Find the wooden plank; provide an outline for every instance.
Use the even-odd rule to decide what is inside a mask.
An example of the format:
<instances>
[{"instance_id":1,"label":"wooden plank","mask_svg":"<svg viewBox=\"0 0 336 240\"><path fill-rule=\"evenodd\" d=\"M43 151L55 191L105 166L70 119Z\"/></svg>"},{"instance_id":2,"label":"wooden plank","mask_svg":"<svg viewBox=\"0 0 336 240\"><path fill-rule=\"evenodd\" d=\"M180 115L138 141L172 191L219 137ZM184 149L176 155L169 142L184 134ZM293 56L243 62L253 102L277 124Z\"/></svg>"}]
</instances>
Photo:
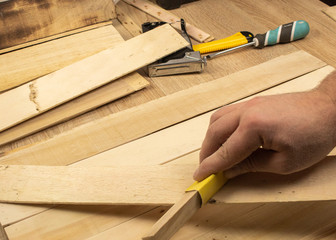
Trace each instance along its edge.
<instances>
[{"instance_id":1,"label":"wooden plank","mask_svg":"<svg viewBox=\"0 0 336 240\"><path fill-rule=\"evenodd\" d=\"M5 230L0 222L0 240L9 240Z\"/></svg>"},{"instance_id":2,"label":"wooden plank","mask_svg":"<svg viewBox=\"0 0 336 240\"><path fill-rule=\"evenodd\" d=\"M111 25L109 25L86 31L42 43L29 47L24 48L19 51L15 51L0 55L0 92L17 86L65 67L75 62L83 59L108 48L113 47L124 41L116 29ZM34 59L34 64L32 64L32 59Z\"/></svg>"},{"instance_id":3,"label":"wooden plank","mask_svg":"<svg viewBox=\"0 0 336 240\"><path fill-rule=\"evenodd\" d=\"M9 203L60 204L68 204L111 205L145 204L152 205L169 205L177 201L184 192L187 187L192 184L192 173L197 165L197 161L196 164L182 166L177 169L176 167L166 166L106 167L92 167L88 168L84 167L58 166L27 166L5 165L0 166L0 202Z\"/></svg>"},{"instance_id":4,"label":"wooden plank","mask_svg":"<svg viewBox=\"0 0 336 240\"><path fill-rule=\"evenodd\" d=\"M7 203L61 204L115 205L134 204L161 205L171 205L178 201L186 189L193 183L192 174L198 165L198 152L184 156L178 159L178 164L174 164L150 166L141 165L108 167L54 166L30 166L4 165L0 166L0 202ZM336 200L336 194L334 190L336 183L332 173L336 170L336 156L329 156L319 164L301 172L285 176L270 174L247 174L229 181L213 198L216 203L249 203L272 202L315 201Z\"/></svg>"},{"instance_id":5,"label":"wooden plank","mask_svg":"<svg viewBox=\"0 0 336 240\"><path fill-rule=\"evenodd\" d=\"M335 211L336 202L332 201L330 202L280 203L258 204L240 204L208 205L200 210L181 230L170 239L173 240L200 240L227 239L234 240L249 239L254 240L287 239L291 240L304 239L334 239L336 236L335 230L336 224L335 218L336 210ZM158 208L123 223L87 239L90 240L107 240L111 239L128 240L140 239L162 214L166 208ZM14 225L10 231L14 233Z\"/></svg>"},{"instance_id":6,"label":"wooden plank","mask_svg":"<svg viewBox=\"0 0 336 240\"><path fill-rule=\"evenodd\" d=\"M123 0L127 3L138 8L143 11L162 21L163 21L167 22L172 24L171 25L177 29L181 30L180 25L180 20L181 18L176 16L162 8L157 6L152 3L145 0ZM188 33L189 36L196 40L200 42L205 42L213 40L214 38L207 33L188 23L186 23L186 29Z\"/></svg>"},{"instance_id":7,"label":"wooden plank","mask_svg":"<svg viewBox=\"0 0 336 240\"><path fill-rule=\"evenodd\" d=\"M153 226L149 232L141 239L146 240L167 240L171 238L201 207L201 200L200 196L196 190L191 192L184 193L182 198L169 209L166 214L163 215Z\"/></svg>"},{"instance_id":8,"label":"wooden plank","mask_svg":"<svg viewBox=\"0 0 336 240\"><path fill-rule=\"evenodd\" d=\"M92 1L88 0L78 1L68 1L46 0L42 1L34 0L12 0L0 2L1 15L0 16L0 29L2 29L0 36L1 41L0 48L5 48L26 42L49 36L93 24L110 20L116 17L114 4L109 0L104 0Z\"/></svg>"},{"instance_id":9,"label":"wooden plank","mask_svg":"<svg viewBox=\"0 0 336 240\"><path fill-rule=\"evenodd\" d=\"M322 11L331 18L336 21L336 6L333 6L328 8L324 10Z\"/></svg>"},{"instance_id":10,"label":"wooden plank","mask_svg":"<svg viewBox=\"0 0 336 240\"><path fill-rule=\"evenodd\" d=\"M131 142L106 152L77 163L75 165L83 167L97 166L126 165L130 166L137 162L137 164L149 165L160 164L184 155L184 154L199 148L201 144L211 112L183 123L176 125L133 142ZM80 228L84 222L90 222L90 225L106 225L95 219L96 211L79 212L74 216L72 211L64 211L62 207L59 207L33 217L14 225L8 229L12 232L12 236L21 236L23 240L34 232L34 239L47 239L53 239L50 233L57 229L57 236L69 238L68 233L74 227L73 222L77 222L76 227ZM130 221L133 231L120 235L122 229L127 228L128 224L121 224L120 227L115 227L103 232L92 239L109 239L113 237L122 236L126 239L134 239L142 237L161 215L163 210L156 209L154 216L151 216L149 220L147 215L154 215L152 210L142 218L141 216ZM334 69L330 67L326 67L308 74L294 80L275 87L264 92L261 94L274 94L295 91L303 91L311 89L329 73ZM37 210L28 206L20 206L5 204L0 204L0 220L9 223L15 222L37 213ZM194 157L188 156L181 162L190 164L198 158L198 152L194 152ZM82 238L97 234L100 230L98 229L94 231L80 231ZM64 219L50 224L44 219L60 219ZM251 206L247 204L235 209L235 213L244 206ZM115 215L110 212L109 218L115 219ZM169 164L179 164L179 161L174 161ZM120 218L120 223L124 222L125 218ZM221 205L221 209L225 209L225 205ZM181 136L176 140L176 134ZM205 221L208 215L205 215L203 220ZM146 146L153 146L147 150ZM38 230L33 226L40 226ZM202 230L196 234L204 233ZM218 215L218 210L213 213ZM193 121L201 118L201 121ZM296 205L297 209L302 205ZM134 216L139 215L135 211ZM200 218L199 214L196 219ZM183 235L184 239L188 238ZM187 144L191 141L191 145ZM194 228L192 232L196 232Z\"/></svg>"},{"instance_id":11,"label":"wooden plank","mask_svg":"<svg viewBox=\"0 0 336 240\"><path fill-rule=\"evenodd\" d=\"M169 25L165 25L122 43L115 47L108 49L72 64L64 68L19 87L6 92L0 95L0 112L6 112L6 116L1 119L0 124L0 132L21 122L48 110L103 85L157 60L188 45L187 41ZM8 101L12 103L10 109L7 105Z\"/></svg>"},{"instance_id":12,"label":"wooden plank","mask_svg":"<svg viewBox=\"0 0 336 240\"><path fill-rule=\"evenodd\" d=\"M105 104L113 101L136 91L140 90L149 85L149 82L143 78L139 73L132 73L104 86L94 90L73 100L63 104L57 107L15 126L0 133L0 145L5 144L39 131L51 126L70 119Z\"/></svg>"},{"instance_id":13,"label":"wooden plank","mask_svg":"<svg viewBox=\"0 0 336 240\"><path fill-rule=\"evenodd\" d=\"M14 152L3 152L0 160L1 164L24 164L24 162L35 165L67 165L109 149L174 124L229 103L289 80L326 65L316 58L304 52L300 51L276 58L272 60L256 66L227 76L211 82L202 84L194 87L124 111L103 118L83 125L68 132L55 137L45 142L39 143ZM68 152L65 158L63 152Z\"/></svg>"}]
</instances>

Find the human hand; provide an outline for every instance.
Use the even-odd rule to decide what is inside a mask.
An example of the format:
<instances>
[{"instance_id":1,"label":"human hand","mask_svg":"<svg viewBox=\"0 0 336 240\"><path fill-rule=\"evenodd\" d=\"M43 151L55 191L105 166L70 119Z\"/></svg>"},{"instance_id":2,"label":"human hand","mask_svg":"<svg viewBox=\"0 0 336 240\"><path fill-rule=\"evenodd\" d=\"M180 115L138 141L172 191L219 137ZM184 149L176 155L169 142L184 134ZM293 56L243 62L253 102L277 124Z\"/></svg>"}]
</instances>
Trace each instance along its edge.
<instances>
[{"instance_id":1,"label":"human hand","mask_svg":"<svg viewBox=\"0 0 336 240\"><path fill-rule=\"evenodd\" d=\"M200 165L193 176L195 180L200 181L213 173L223 171L228 178L232 178L238 175L249 172L269 172L281 174L287 174L299 171L313 165L323 159L332 149L336 144L336 107L329 95L317 88L308 92L285 94L261 97L257 97L248 101L223 107L212 115L209 127L200 152Z\"/></svg>"}]
</instances>

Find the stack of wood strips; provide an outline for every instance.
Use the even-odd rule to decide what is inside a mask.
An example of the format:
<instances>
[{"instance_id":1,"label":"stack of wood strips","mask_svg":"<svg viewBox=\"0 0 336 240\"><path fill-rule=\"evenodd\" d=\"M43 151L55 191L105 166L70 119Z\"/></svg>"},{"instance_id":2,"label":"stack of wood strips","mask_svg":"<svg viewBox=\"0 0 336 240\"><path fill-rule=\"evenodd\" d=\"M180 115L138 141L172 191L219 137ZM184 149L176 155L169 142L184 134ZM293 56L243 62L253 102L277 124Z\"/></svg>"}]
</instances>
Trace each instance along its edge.
<instances>
[{"instance_id":1,"label":"stack of wood strips","mask_svg":"<svg viewBox=\"0 0 336 240\"><path fill-rule=\"evenodd\" d=\"M327 56L325 61L291 45L265 50L264 58L260 60L261 52L239 55L255 60L252 64L231 58L211 62L203 75L166 77L162 80L146 79L134 71L189 44L168 24L142 35L138 24L144 20L159 19L170 22L177 22L179 9L172 14L145 0L56 1L9 0L0 2L0 27L5 30L0 33L0 110L0 150L0 239L67 240L87 239L94 240L112 239L125 240L141 239L150 228L183 193L192 182L192 174L198 164L199 151L211 114L219 107L256 96L310 90L336 68L329 65L334 56ZM172 239L208 240L213 239L316 239L335 236L336 195L334 173L336 169L335 158L332 154L315 167L288 177L265 174L248 174L230 181L213 197L212 202L200 210ZM77 125L71 119L115 100L127 102L129 98L119 99L142 89L139 93L147 94L154 100L105 114ZM20 139L33 133L40 137L39 131L66 121L71 126L45 140L38 140L20 147ZM270 16L264 0L260 4L235 1L225 2L234 10L228 14L245 16L242 9L246 5L262 16ZM188 24L188 30L197 41L203 42L212 39L210 35ZM202 0L194 4L207 5L213 0ZM298 8L306 2L299 1L292 4ZM154 95L148 88L161 89ZM121 35L135 37L125 41ZM192 19L193 10L185 15ZM285 14L278 14L278 18L287 18ZM284 10L287 3L279 3ZM139 13L137 8L150 14ZM168 89L161 86L173 85ZM256 27L265 24L257 22ZM219 68L222 74L215 73ZM203 7L201 13L208 10Z\"/></svg>"}]
</instances>

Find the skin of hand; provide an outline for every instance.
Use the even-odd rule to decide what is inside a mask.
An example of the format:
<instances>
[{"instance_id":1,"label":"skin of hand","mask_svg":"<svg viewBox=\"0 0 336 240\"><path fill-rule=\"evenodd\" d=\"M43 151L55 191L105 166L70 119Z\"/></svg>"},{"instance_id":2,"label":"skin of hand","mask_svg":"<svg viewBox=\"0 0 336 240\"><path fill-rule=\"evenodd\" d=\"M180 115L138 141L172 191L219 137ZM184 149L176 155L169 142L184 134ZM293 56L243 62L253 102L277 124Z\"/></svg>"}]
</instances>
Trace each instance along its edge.
<instances>
[{"instance_id":1,"label":"skin of hand","mask_svg":"<svg viewBox=\"0 0 336 240\"><path fill-rule=\"evenodd\" d=\"M288 174L302 170L311 166L322 160L333 148L336 144L336 98L330 94L336 94L336 85L333 92L325 82L324 86L305 92L258 97L252 99L248 101L226 106L220 109L212 115L208 129L200 151L200 165L194 174L194 179L199 182L212 174L223 171L226 177L231 178L249 172L269 172L281 174ZM333 79L336 83L336 71Z\"/></svg>"}]
</instances>

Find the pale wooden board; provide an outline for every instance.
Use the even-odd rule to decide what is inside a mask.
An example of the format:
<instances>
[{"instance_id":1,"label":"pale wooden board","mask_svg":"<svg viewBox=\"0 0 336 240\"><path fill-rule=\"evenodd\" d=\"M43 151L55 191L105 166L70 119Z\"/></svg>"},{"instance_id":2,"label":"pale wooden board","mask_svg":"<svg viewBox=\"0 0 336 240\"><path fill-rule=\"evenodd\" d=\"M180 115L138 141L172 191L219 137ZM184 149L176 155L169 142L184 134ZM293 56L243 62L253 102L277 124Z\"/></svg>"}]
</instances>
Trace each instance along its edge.
<instances>
[{"instance_id":1,"label":"pale wooden board","mask_svg":"<svg viewBox=\"0 0 336 240\"><path fill-rule=\"evenodd\" d=\"M328 8L324 10L322 11L329 16L331 18L336 21L336 6L333 6Z\"/></svg>"},{"instance_id":2,"label":"pale wooden board","mask_svg":"<svg viewBox=\"0 0 336 240\"><path fill-rule=\"evenodd\" d=\"M131 166L135 164L150 165L162 164L168 162L186 154L199 150L212 112L210 112L187 121L152 134L145 137L91 157L74 165L83 167L100 166L122 165ZM275 94L296 91L303 91L308 90L314 87L328 74L335 69L328 66L270 89L258 94L259 95ZM18 206L6 204L0 204L0 220L7 224L37 213L43 211L43 208L24 206ZM186 163L192 163L199 153L193 153L196 154L194 158L188 157L182 161ZM172 164L177 164L179 161L173 161ZM179 134L179 138L175 137Z\"/></svg>"},{"instance_id":3,"label":"pale wooden board","mask_svg":"<svg viewBox=\"0 0 336 240\"><path fill-rule=\"evenodd\" d=\"M124 41L116 29L112 26L110 21L110 25L97 28L53 40L38 44L15 51L0 55L0 92L20 85L27 82L60 69L82 59L90 56L108 48L116 46L119 43ZM32 65L32 58L34 62Z\"/></svg>"},{"instance_id":4,"label":"pale wooden board","mask_svg":"<svg viewBox=\"0 0 336 240\"><path fill-rule=\"evenodd\" d=\"M56 124L67 120L105 104L139 90L149 85L149 82L137 73L132 73L113 82L92 91L73 100L63 104L57 107L15 126L0 133L0 145L5 144L36 132Z\"/></svg>"},{"instance_id":5,"label":"pale wooden board","mask_svg":"<svg viewBox=\"0 0 336 240\"><path fill-rule=\"evenodd\" d=\"M188 45L187 41L169 25L165 25L124 42L113 48L108 49L72 64L55 72L37 79L32 82L3 93L0 96L0 112L6 112L6 116L1 118L0 125L0 131L10 127L70 100L116 79L140 68L184 47ZM13 103L10 108L7 103L12 101Z\"/></svg>"},{"instance_id":6,"label":"pale wooden board","mask_svg":"<svg viewBox=\"0 0 336 240\"><path fill-rule=\"evenodd\" d=\"M335 226L336 202L332 202L280 203L272 204L236 204L214 205L208 205L203 208L178 232L170 240L214 240L231 239L235 240L248 239L268 240L281 239L297 240L298 239L335 239L336 235L334 230ZM90 240L107 240L111 239L126 240L140 240L157 220L167 210L164 208L158 208L132 219L108 230L88 238ZM13 232L13 236L20 235L15 230L13 226L6 231ZM20 236L29 236L23 234Z\"/></svg>"},{"instance_id":7,"label":"pale wooden board","mask_svg":"<svg viewBox=\"0 0 336 240\"><path fill-rule=\"evenodd\" d=\"M59 135L45 142L39 143L14 152L4 152L0 160L1 164L22 164L27 163L35 165L67 165L122 144L176 123L237 100L248 96L296 77L325 66L325 63L310 55L302 51L299 51L294 53L276 58L272 60L256 66L227 76L208 83L205 83L147 103L85 124L70 131ZM68 152L65 157L63 152ZM300 68L296 67L300 64Z\"/></svg>"},{"instance_id":8,"label":"pale wooden board","mask_svg":"<svg viewBox=\"0 0 336 240\"><path fill-rule=\"evenodd\" d=\"M197 161L196 164L174 167L168 166L145 166L123 167L119 166L113 167L96 167L48 166L30 166L0 165L0 202L14 203L69 204L112 205L144 204L155 205L164 205L171 204L177 201L184 192L185 189L192 184L192 173L197 165Z\"/></svg>"},{"instance_id":9,"label":"pale wooden board","mask_svg":"<svg viewBox=\"0 0 336 240\"><path fill-rule=\"evenodd\" d=\"M137 204L160 205L166 205L173 204L179 200L187 187L193 183L192 175L198 164L198 151L177 159L178 164L150 166L141 165L108 167L48 166L32 166L0 165L0 202L7 203L63 204L117 205ZM304 171L286 176L282 176L271 174L248 174L229 181L214 197L215 203L243 203L309 201L336 200L336 194L334 190L336 183L333 173L336 168L336 157L331 156L319 164Z\"/></svg>"},{"instance_id":10,"label":"pale wooden board","mask_svg":"<svg viewBox=\"0 0 336 240\"><path fill-rule=\"evenodd\" d=\"M11 0L9 1L0 2L1 15L0 18L0 29L3 29L0 33L0 48L4 48L45 37L82 27L95 24L101 22L110 20L116 17L114 4L109 0L103 0L93 1L89 0L75 1L68 1L46 0L42 1L34 0Z\"/></svg>"},{"instance_id":11,"label":"pale wooden board","mask_svg":"<svg viewBox=\"0 0 336 240\"><path fill-rule=\"evenodd\" d=\"M6 232L1 223L0 224L0 240L8 240L8 236L7 236Z\"/></svg>"},{"instance_id":12,"label":"pale wooden board","mask_svg":"<svg viewBox=\"0 0 336 240\"><path fill-rule=\"evenodd\" d=\"M109 154L102 153L100 157L96 158L95 157L79 162L76 166L86 166L88 167L97 165L106 166L125 164L132 165L137 160L137 164L159 164L175 158L179 155L183 155L183 150L178 150L180 143L186 141L181 138L181 142L171 139L169 144L165 144L165 141L159 141L160 137L167 139L173 138L178 133L183 136L189 134L189 132L198 132L202 137L197 137L197 133L190 139L199 138L190 146L182 145L186 152L199 148L206 127L211 113L209 114L204 114L205 120L196 122L194 119L188 121L145 137L146 141L138 140L111 150ZM9 228L13 232L13 236L25 238L34 232L33 236L37 239L45 239L47 235L49 240L54 238L48 233L55 233L53 229L57 229L57 236L65 237L70 230L74 228L73 221L78 222L76 227L81 228L84 222L90 222L90 225L101 225L105 226L109 224L108 218L103 222L95 217L101 208L96 211L78 211L75 207L76 215L71 210L60 207L35 216L16 224ZM266 91L262 94L272 94L296 91L304 91L312 88L328 74L334 68L326 67ZM14 222L29 216L29 210L31 214L38 213L32 207L1 204L0 207L1 214L0 215L2 221L7 223ZM150 219L140 217L131 221L133 231L127 231L121 235L127 239L135 239L134 235L139 237L143 236L159 217L163 214L160 209L157 215ZM110 239L109 236L117 236L113 233L121 233L117 231L129 225L122 223L120 227L112 228L110 230L98 235L96 239ZM84 237L92 236L103 230L97 228L95 231L91 230L85 233L81 231L80 235L73 237ZM166 159L165 154L158 154L166 146L172 152L177 151L177 155L169 155ZM188 156L180 162L191 163L197 159L197 151L194 156ZM155 149L141 151L141 147L154 143ZM109 214L112 222L116 221L114 213L106 210L104 214ZM50 224L44 219L59 219L62 218L62 221L56 221ZM38 231L31 230L35 226L40 226ZM124 218L120 217L120 223L125 222ZM174 161L170 164L179 164L179 161ZM198 234L205 233L201 229ZM197 130L203 126L204 130ZM21 213L26 210L26 215ZM139 214L135 210L134 215ZM154 150L158 148L157 153ZM207 215L202 217L206 219ZM202 118L198 116L196 119ZM188 127L188 123L192 125ZM180 125L184 127L178 127ZM237 208L234 212L237 212Z\"/></svg>"},{"instance_id":13,"label":"pale wooden board","mask_svg":"<svg viewBox=\"0 0 336 240\"><path fill-rule=\"evenodd\" d=\"M125 2L131 5L136 7L145 12L162 21L168 22L173 24L171 25L178 29L181 30L181 26L180 21L181 18L176 16L170 12L152 3L145 0L122 0ZM188 23L186 23L186 29L188 33L189 36L200 42L204 42L213 40L214 38L207 33Z\"/></svg>"}]
</instances>

